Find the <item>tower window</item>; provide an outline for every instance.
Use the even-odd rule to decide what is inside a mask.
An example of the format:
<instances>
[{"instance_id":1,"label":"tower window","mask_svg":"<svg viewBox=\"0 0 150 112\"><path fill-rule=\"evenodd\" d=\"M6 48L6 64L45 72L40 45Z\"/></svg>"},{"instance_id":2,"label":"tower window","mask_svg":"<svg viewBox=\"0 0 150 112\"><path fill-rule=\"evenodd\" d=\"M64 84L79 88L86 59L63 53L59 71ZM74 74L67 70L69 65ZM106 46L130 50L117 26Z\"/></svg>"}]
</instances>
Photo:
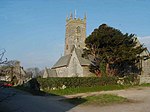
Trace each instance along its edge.
<instances>
[{"instance_id":1,"label":"tower window","mask_svg":"<svg viewBox=\"0 0 150 112\"><path fill-rule=\"evenodd\" d=\"M81 33L81 29L79 25L77 28L77 33Z\"/></svg>"}]
</instances>

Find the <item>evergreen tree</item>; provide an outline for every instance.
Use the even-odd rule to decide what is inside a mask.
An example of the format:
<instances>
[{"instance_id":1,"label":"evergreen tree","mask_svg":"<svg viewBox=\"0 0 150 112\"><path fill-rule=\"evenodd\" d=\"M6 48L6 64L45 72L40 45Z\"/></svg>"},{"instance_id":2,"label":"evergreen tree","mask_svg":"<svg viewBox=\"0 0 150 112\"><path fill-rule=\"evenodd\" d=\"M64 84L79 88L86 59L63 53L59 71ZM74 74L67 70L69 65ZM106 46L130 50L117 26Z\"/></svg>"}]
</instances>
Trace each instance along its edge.
<instances>
[{"instance_id":1,"label":"evergreen tree","mask_svg":"<svg viewBox=\"0 0 150 112\"><path fill-rule=\"evenodd\" d=\"M86 44L86 49L84 49L84 56L89 57L87 58L92 57L92 63L90 67L90 70L98 75L106 74L109 75L114 75L119 74L117 75L122 75L136 68L137 68L136 64L140 59L141 58L140 55L145 49L142 45L137 46L137 44L135 36L132 34L127 34L129 33L123 34L120 30L107 26L106 24L102 24L96 29L87 37L85 42Z\"/></svg>"}]
</instances>

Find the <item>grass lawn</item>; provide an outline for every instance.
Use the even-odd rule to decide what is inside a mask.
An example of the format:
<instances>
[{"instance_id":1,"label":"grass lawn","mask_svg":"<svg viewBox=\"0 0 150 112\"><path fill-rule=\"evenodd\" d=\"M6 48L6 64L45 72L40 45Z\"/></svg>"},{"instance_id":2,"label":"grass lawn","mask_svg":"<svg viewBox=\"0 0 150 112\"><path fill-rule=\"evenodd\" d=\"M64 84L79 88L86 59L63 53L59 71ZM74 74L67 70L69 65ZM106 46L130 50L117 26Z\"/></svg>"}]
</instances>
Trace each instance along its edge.
<instances>
[{"instance_id":1,"label":"grass lawn","mask_svg":"<svg viewBox=\"0 0 150 112\"><path fill-rule=\"evenodd\" d=\"M146 87L150 87L150 83L144 83L146 84L142 84L139 86Z\"/></svg>"},{"instance_id":2,"label":"grass lawn","mask_svg":"<svg viewBox=\"0 0 150 112\"><path fill-rule=\"evenodd\" d=\"M63 89L53 90L49 90L45 89L44 91L37 91L31 90L27 88L25 88L21 86L16 87L14 88L18 89L32 93L34 95L43 95L47 94L54 95L68 95L80 93L93 92L104 91L115 90L119 90L131 88L138 87L150 87L150 84L143 84L138 86L128 85L110 85L102 86L86 87L70 88Z\"/></svg>"},{"instance_id":3,"label":"grass lawn","mask_svg":"<svg viewBox=\"0 0 150 112\"><path fill-rule=\"evenodd\" d=\"M126 89L132 86L129 86L125 85L127 86L123 85L125 86L121 85L108 85L106 86L102 86L88 87L84 87L74 88L70 88L55 90L45 90L46 93L54 94L59 95L67 95L80 93L93 92L101 91L116 90Z\"/></svg>"},{"instance_id":4,"label":"grass lawn","mask_svg":"<svg viewBox=\"0 0 150 112\"><path fill-rule=\"evenodd\" d=\"M106 105L110 104L119 103L127 102L128 100L127 99L116 95L108 94L102 94L100 95L94 96L90 96L83 98L78 97L74 98L73 98L62 100L60 100L66 102L76 105L83 104L87 105L91 104L89 105Z\"/></svg>"}]
</instances>

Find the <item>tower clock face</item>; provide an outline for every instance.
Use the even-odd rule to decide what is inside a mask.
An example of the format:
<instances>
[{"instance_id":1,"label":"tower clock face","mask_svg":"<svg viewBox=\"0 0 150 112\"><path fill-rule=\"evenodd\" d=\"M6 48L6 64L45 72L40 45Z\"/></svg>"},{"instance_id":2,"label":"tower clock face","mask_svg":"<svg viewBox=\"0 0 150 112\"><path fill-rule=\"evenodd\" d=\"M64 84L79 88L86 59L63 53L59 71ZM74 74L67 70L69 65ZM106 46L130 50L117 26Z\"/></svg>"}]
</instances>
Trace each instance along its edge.
<instances>
[{"instance_id":1,"label":"tower clock face","mask_svg":"<svg viewBox=\"0 0 150 112\"><path fill-rule=\"evenodd\" d=\"M81 27L79 25L76 29L78 34L81 33Z\"/></svg>"}]
</instances>

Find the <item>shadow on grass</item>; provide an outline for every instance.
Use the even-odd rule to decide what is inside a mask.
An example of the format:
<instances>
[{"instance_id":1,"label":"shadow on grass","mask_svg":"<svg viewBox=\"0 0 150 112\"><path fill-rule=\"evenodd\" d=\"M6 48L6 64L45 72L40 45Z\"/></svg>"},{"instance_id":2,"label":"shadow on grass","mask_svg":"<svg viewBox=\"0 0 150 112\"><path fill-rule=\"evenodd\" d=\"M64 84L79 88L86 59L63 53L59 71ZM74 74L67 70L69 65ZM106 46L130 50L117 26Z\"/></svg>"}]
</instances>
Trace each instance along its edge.
<instances>
[{"instance_id":1,"label":"shadow on grass","mask_svg":"<svg viewBox=\"0 0 150 112\"><path fill-rule=\"evenodd\" d=\"M79 97L74 97L76 98L71 98L60 100L60 101L69 103L75 105L75 106L85 103L87 100L83 98Z\"/></svg>"},{"instance_id":2,"label":"shadow on grass","mask_svg":"<svg viewBox=\"0 0 150 112\"><path fill-rule=\"evenodd\" d=\"M119 96L111 94L101 94L99 95L95 95L84 97L80 97L70 98L62 100L61 101L73 104L74 105L78 105L82 104L89 105L97 105L101 106L113 104L119 104L128 102L130 101L126 98Z\"/></svg>"},{"instance_id":3,"label":"shadow on grass","mask_svg":"<svg viewBox=\"0 0 150 112\"><path fill-rule=\"evenodd\" d=\"M68 103L75 106L79 105L86 102L87 100L83 98L79 97L71 98L66 98L63 96L51 93L48 93L43 91L37 90L33 90L30 88L29 88L22 86L16 86L15 88L23 91L31 93L32 95L39 96L48 96L55 97L59 97L60 100L57 100L63 103Z\"/></svg>"}]
</instances>

